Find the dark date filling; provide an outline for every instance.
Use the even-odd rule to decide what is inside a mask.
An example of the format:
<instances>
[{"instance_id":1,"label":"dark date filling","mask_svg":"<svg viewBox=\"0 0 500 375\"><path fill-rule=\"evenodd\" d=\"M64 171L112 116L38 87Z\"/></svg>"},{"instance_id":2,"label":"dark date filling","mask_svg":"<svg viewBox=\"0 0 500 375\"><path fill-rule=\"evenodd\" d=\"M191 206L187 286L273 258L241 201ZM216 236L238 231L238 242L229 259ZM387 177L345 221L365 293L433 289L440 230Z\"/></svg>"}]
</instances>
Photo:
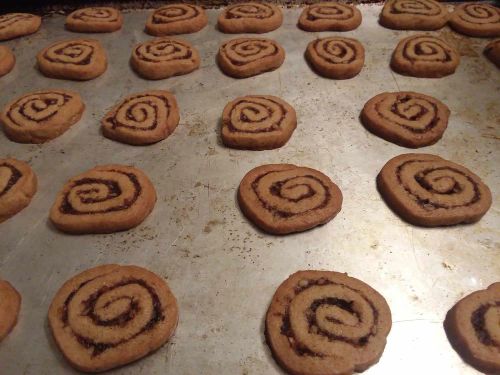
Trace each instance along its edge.
<instances>
[{"instance_id":1,"label":"dark date filling","mask_svg":"<svg viewBox=\"0 0 500 375\"><path fill-rule=\"evenodd\" d=\"M132 113L135 107L141 105L147 104L154 108L154 120L151 126L144 128L126 124L119 122L116 116L109 117L107 120L112 123L112 128L115 129L121 127L139 131L147 131L156 129L158 125L158 114L159 110L157 106L154 102L146 100L141 102L135 103L127 108L126 112L126 116L127 120L133 121L137 121ZM138 98L146 98L152 96L162 101L167 109L167 119L169 116L171 107L169 101L165 97L153 95L146 95L142 96L136 96L130 100L135 100ZM126 101L127 102L122 103L119 108L114 112L117 113L125 106L130 102ZM147 113L145 109L141 109L144 118L146 118Z\"/></svg>"},{"instance_id":2,"label":"dark date filling","mask_svg":"<svg viewBox=\"0 0 500 375\"><path fill-rule=\"evenodd\" d=\"M188 22L199 16L200 14L199 10L195 7L193 7L188 4L182 4L186 7L190 8L194 13L192 17L180 20L176 19L168 19L169 15L162 12L161 11L153 14L152 23L155 24L164 24L180 22ZM167 11L175 10L180 12L176 14L175 17L181 17L187 15L187 10L180 7L170 8Z\"/></svg>"},{"instance_id":3,"label":"dark date filling","mask_svg":"<svg viewBox=\"0 0 500 375\"><path fill-rule=\"evenodd\" d=\"M237 9L241 7L237 5L231 9L226 12L225 18L228 19L254 18L257 19L264 19L274 17L275 13L273 8L265 4L258 4L262 7L266 8L271 13L268 15L261 14L265 11L257 7L253 7L248 10ZM235 11L245 13L245 15L241 15L233 13Z\"/></svg>"},{"instance_id":4,"label":"dark date filling","mask_svg":"<svg viewBox=\"0 0 500 375\"><path fill-rule=\"evenodd\" d=\"M43 56L47 61L55 63L67 64L76 65L88 65L91 61L94 54L94 46L88 44L76 43L69 43L53 51L57 55L68 56L72 58L76 58L80 57L83 52L82 50L78 53L66 53L63 51L67 48L77 47L80 48L83 46L90 48L91 52L83 59L77 62L69 62L61 60L57 58L52 58L46 51Z\"/></svg>"},{"instance_id":5,"label":"dark date filling","mask_svg":"<svg viewBox=\"0 0 500 375\"><path fill-rule=\"evenodd\" d=\"M390 13L395 14L412 14L413 16L422 17L435 16L440 14L441 12L440 8L439 8L435 6L431 6L427 3L424 1L416 1L421 7L414 8L417 12L412 11L415 10L410 6L409 6L402 11L398 10L395 5L395 3L392 3L392 5L390 9ZM420 13L423 9L428 12L424 14Z\"/></svg>"},{"instance_id":6,"label":"dark date filling","mask_svg":"<svg viewBox=\"0 0 500 375\"><path fill-rule=\"evenodd\" d=\"M492 346L500 348L500 345L492 339L488 331L485 326L485 315L490 308L496 307L500 307L500 301L496 301L486 304L482 305L473 312L471 316L471 323L473 326L477 337L479 341L483 344L487 346Z\"/></svg>"},{"instance_id":7,"label":"dark date filling","mask_svg":"<svg viewBox=\"0 0 500 375\"><path fill-rule=\"evenodd\" d=\"M493 24L499 24L499 20L485 23L483 19L495 18L496 14L490 8L485 6L481 6L477 4L473 4L475 5L463 7L464 14L459 14L459 18L463 21L467 23L472 23L476 25L480 25L484 28L484 25ZM470 17L479 19L481 22L477 23L471 22L470 19L464 18L465 15ZM476 12L474 8L475 8L479 6L480 12ZM468 8L473 8L472 11Z\"/></svg>"},{"instance_id":8,"label":"dark date filling","mask_svg":"<svg viewBox=\"0 0 500 375\"><path fill-rule=\"evenodd\" d=\"M286 116L287 112L285 108L279 103L270 99L266 99L280 107L282 114L279 120L268 127L263 129L255 130L245 129L247 130L238 129L234 127L231 121L225 122L225 126L232 132L243 133L252 133L256 134L275 131L281 128L281 124ZM242 100L235 103L234 107L235 107L242 103L246 103L250 105L250 106L245 108L245 109L253 112L257 114L259 112L251 107L252 104L256 104L255 103ZM246 123L252 123L250 119L242 113L240 115L240 120ZM270 113L272 113L272 108L265 106L266 110ZM233 114L234 108L231 112L229 118ZM261 103L257 103L261 105Z\"/></svg>"},{"instance_id":9,"label":"dark date filling","mask_svg":"<svg viewBox=\"0 0 500 375\"><path fill-rule=\"evenodd\" d=\"M13 25L18 22L22 21L23 20L27 20L33 17L32 15L24 15L16 14L14 15L8 15L0 16L0 29L3 29Z\"/></svg>"},{"instance_id":10,"label":"dark date filling","mask_svg":"<svg viewBox=\"0 0 500 375\"><path fill-rule=\"evenodd\" d=\"M6 185L0 192L0 197L1 197L7 193L19 180L22 176L22 173L16 168L13 165L5 163L0 163L0 168L3 167L10 169L11 173L11 175Z\"/></svg>"},{"instance_id":11,"label":"dark date filling","mask_svg":"<svg viewBox=\"0 0 500 375\"><path fill-rule=\"evenodd\" d=\"M30 106L31 101L25 103L19 107L19 113L24 117L31 121L36 122L40 122L48 120L54 116L59 112L55 110L44 117L38 118L33 117L27 114L26 110L27 106L34 110L42 111L46 109L46 107L50 106L57 104L57 99L43 99L39 97L34 97L33 100L38 101L43 101L45 107L37 107L33 105ZM13 109L14 108L18 107L18 103L27 97L21 97L14 105L10 107L7 113L7 117L15 124L22 127L24 125L17 122L12 115ZM46 94L57 94L63 98L63 103L58 107L60 108L64 106L73 97L66 94L62 94L54 93L47 92ZM38 94L43 95L44 93Z\"/></svg>"},{"instance_id":12,"label":"dark date filling","mask_svg":"<svg viewBox=\"0 0 500 375\"><path fill-rule=\"evenodd\" d=\"M172 54L180 52L182 50L176 44L170 43L171 44L166 44L162 47L155 46L151 45L146 46L146 53L150 54L157 57L160 57L164 56L168 57L168 55L159 55L151 51L153 47L160 50L163 50L170 46L174 46L174 50ZM186 53L181 56L173 58L169 58L166 62L176 60L182 60L191 59L192 55L192 49L186 45L176 42L178 44L186 48ZM149 58L140 52L141 46L138 46L135 51L136 54L141 60L149 62L158 63L162 62L154 59Z\"/></svg>"},{"instance_id":13,"label":"dark date filling","mask_svg":"<svg viewBox=\"0 0 500 375\"><path fill-rule=\"evenodd\" d=\"M118 17L112 18L113 14L111 11L104 9L99 9L101 10L96 10L96 13L90 14L90 15L84 12L80 12L73 15L72 18L75 19L80 20L84 22L114 22L118 21Z\"/></svg>"},{"instance_id":14,"label":"dark date filling","mask_svg":"<svg viewBox=\"0 0 500 375\"><path fill-rule=\"evenodd\" d=\"M421 45L417 44L415 47L415 54L420 55L427 56L436 54L442 49L445 54L445 58L443 59L436 57L434 60L430 61L429 60L423 61L416 59L408 55L408 49L409 49L408 45L413 39L407 41L403 48L403 55L408 61L412 62L423 62L427 63L438 62L450 62L451 58L450 51L445 47L432 41L426 40L425 43L432 43L436 45L429 47L432 53L424 52Z\"/></svg>"},{"instance_id":15,"label":"dark date filling","mask_svg":"<svg viewBox=\"0 0 500 375\"><path fill-rule=\"evenodd\" d=\"M348 64L352 62L357 59L356 47L355 45L344 40L340 41L344 43L354 52L352 57L346 60L340 61L342 62L337 62L330 58L320 55L318 56L320 57L324 60L332 64ZM336 46L339 50L340 48L340 52L337 56L336 54L335 56L342 59L347 55L348 51L343 45L339 44ZM319 52L318 46L322 41L319 39L314 42L313 46L315 51ZM336 43L336 41L331 41L333 42L328 42L331 43ZM328 53L326 49L325 47L325 52Z\"/></svg>"},{"instance_id":16,"label":"dark date filling","mask_svg":"<svg viewBox=\"0 0 500 375\"><path fill-rule=\"evenodd\" d=\"M266 48L268 45L268 41L253 41L252 40L253 44L242 48L245 50L251 50L255 49L255 45L259 47L259 50L251 54L246 54L240 57L247 58L255 56L260 53L261 50ZM237 59L231 58L226 52L225 54L226 58L235 66L243 66L258 60L254 60L243 62ZM268 57L277 55L279 51L277 47L272 43L273 51L265 56L259 58L263 59ZM236 51L237 45L232 45L229 50L233 51L236 55L240 55ZM227 47L223 46L223 50Z\"/></svg>"},{"instance_id":17,"label":"dark date filling","mask_svg":"<svg viewBox=\"0 0 500 375\"><path fill-rule=\"evenodd\" d=\"M332 21L344 21L349 19L354 16L352 9L347 7L340 8L331 6L332 7L317 7L313 9L317 12L325 16L323 17L317 17L311 13L307 13L307 20L311 21L322 20L329 20L328 17L331 16L336 18L330 20Z\"/></svg>"}]
</instances>

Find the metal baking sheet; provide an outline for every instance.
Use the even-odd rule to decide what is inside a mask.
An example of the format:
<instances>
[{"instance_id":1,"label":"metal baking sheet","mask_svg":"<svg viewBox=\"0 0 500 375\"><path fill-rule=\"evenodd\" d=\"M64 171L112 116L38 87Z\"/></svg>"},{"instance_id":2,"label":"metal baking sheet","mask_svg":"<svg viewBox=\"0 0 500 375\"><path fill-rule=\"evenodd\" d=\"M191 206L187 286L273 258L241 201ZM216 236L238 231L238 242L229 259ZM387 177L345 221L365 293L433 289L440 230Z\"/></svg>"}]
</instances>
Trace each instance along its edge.
<instances>
[{"instance_id":1,"label":"metal baking sheet","mask_svg":"<svg viewBox=\"0 0 500 375\"><path fill-rule=\"evenodd\" d=\"M345 272L370 284L385 296L393 313L393 326L381 361L369 369L366 374L475 374L450 347L441 324L446 312L461 296L500 280L500 71L481 55L487 40L461 37L447 28L434 32L457 46L463 57L456 73L443 79L423 79L400 76L389 69L390 56L398 40L413 32L390 31L377 24L380 5L362 5L363 23L357 30L341 34L359 39L366 48L366 63L358 77L343 81L324 79L313 73L302 57L308 42L327 33L306 33L295 26L301 9L286 9L283 27L265 35L278 41L286 50L286 60L279 70L239 81L221 74L214 60L220 43L235 36L221 34L215 27L218 10L208 10L209 26L198 33L184 36L198 48L202 57L201 68L191 74L159 81L145 81L134 74L128 64L132 46L151 38L142 31L148 11L126 11L123 30L110 34L92 35L103 43L108 53L109 67L103 76L85 83L44 78L35 68L35 54L54 40L83 36L65 31L63 15L45 18L38 34L4 43L14 49L18 61L12 73L0 79L0 105L31 90L63 87L81 92L87 107L81 121L62 136L44 145L25 145L12 142L0 133L1 157L15 157L29 162L38 176L39 188L30 206L0 226L0 275L18 288L24 299L18 325L0 347L0 375L75 373L55 347L47 325L47 310L52 298L64 281L82 270L103 263L135 264L146 267L167 279L180 304L180 323L173 339L151 356L109 373L118 374L235 375L282 374L266 346L263 333L265 312L276 288L290 274L301 269L324 269ZM384 203L375 187L375 176L389 158L410 150L391 144L365 131L358 118L365 101L382 91L412 90L434 95L451 108L450 125L439 143L416 151L434 153L464 165L477 173L493 189L493 206L481 221L472 225L428 229L415 227L400 220ZM248 170L261 164L284 162L313 167L329 175L341 188L345 197L341 213L326 225L304 233L280 237L261 233L242 216L234 197L241 178ZM69 235L56 231L48 221L48 213L58 190L71 177L100 163L120 163L138 166L148 174L157 188L158 200L153 212L142 225L130 231L108 235ZM276 150L256 152L224 148L219 137L219 120L225 103L244 94L270 94L280 96L296 108L299 126L286 146ZM175 93L181 109L181 122L174 134L162 142L146 147L129 146L106 139L100 132L100 118L123 96L145 89L168 89Z\"/></svg>"}]
</instances>

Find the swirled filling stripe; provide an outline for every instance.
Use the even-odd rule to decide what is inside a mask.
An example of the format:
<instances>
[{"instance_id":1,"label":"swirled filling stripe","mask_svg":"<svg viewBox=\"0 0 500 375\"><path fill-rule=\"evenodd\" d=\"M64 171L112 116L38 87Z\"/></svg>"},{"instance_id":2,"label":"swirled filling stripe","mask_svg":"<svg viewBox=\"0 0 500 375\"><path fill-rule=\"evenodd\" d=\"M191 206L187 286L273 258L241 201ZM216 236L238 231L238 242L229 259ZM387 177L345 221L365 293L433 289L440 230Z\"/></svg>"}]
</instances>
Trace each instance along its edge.
<instances>
[{"instance_id":1,"label":"swirled filling stripe","mask_svg":"<svg viewBox=\"0 0 500 375\"><path fill-rule=\"evenodd\" d=\"M181 43L177 41L175 43L169 42L171 43L165 43L164 47L160 47L156 44L141 45L136 48L135 53L141 60L149 62L158 63L158 61L154 59L149 58L139 50L142 48L145 48L147 53L157 57L163 57L166 61L191 59L192 55L192 52L190 47ZM177 44L185 47L186 51L184 55L172 58L168 55L159 55L151 51L152 47L159 50L162 50L172 46L174 50L171 54L179 53L181 49Z\"/></svg>"},{"instance_id":2,"label":"swirled filling stripe","mask_svg":"<svg viewBox=\"0 0 500 375\"><path fill-rule=\"evenodd\" d=\"M464 13L458 13L459 18L465 22L470 23L476 23L469 18L474 18L480 20L479 24L483 26L489 24L500 24L500 13L493 10L489 7L483 6L476 4L471 4L463 8ZM492 20L489 22L483 22L486 20L491 18Z\"/></svg>"},{"instance_id":3,"label":"swirled filling stripe","mask_svg":"<svg viewBox=\"0 0 500 375\"><path fill-rule=\"evenodd\" d=\"M194 19L200 15L200 11L195 7L191 6L187 4L183 4L183 7L170 7L164 10L159 10L154 13L152 19L152 24L166 24L181 21L188 21ZM193 14L187 18L178 19L179 17L183 17L189 14L187 8L193 12ZM170 15L171 12L174 15Z\"/></svg>"},{"instance_id":4,"label":"swirled filling stripe","mask_svg":"<svg viewBox=\"0 0 500 375\"><path fill-rule=\"evenodd\" d=\"M225 124L230 132L247 133L262 133L275 131L279 129L284 119L288 113L284 106L279 103L275 101L270 99L265 99L280 107L282 114L279 120L268 127L263 129L252 130L248 129L244 130L236 128L231 121L227 121ZM235 111L237 106L243 103L246 104L250 104L250 106L245 108L245 109L253 112L257 114L259 112L251 106L254 102L245 100L239 100L233 107L230 113L230 118ZM239 117L242 122L251 124L253 122L242 112ZM265 106L268 113L272 113L273 109L271 107ZM261 102L257 104L264 106Z\"/></svg>"},{"instance_id":5,"label":"swirled filling stripe","mask_svg":"<svg viewBox=\"0 0 500 375\"><path fill-rule=\"evenodd\" d=\"M73 15L72 18L87 22L91 21L106 22L114 22L118 21L117 13L107 10L99 9L92 9L90 13L83 12L79 12Z\"/></svg>"},{"instance_id":6,"label":"swirled filling stripe","mask_svg":"<svg viewBox=\"0 0 500 375\"><path fill-rule=\"evenodd\" d=\"M55 63L69 64L76 65L88 65L91 61L94 54L94 46L89 44L85 44L75 42L71 43L68 43L52 51L56 55L68 56L72 58L77 58L81 56L83 52L82 47L86 47L90 49L90 51L85 58L77 62L68 62L64 60L57 58L53 58L49 55L48 51L43 54L44 58L49 61ZM78 52L65 53L65 49L74 47L80 50Z\"/></svg>"},{"instance_id":7,"label":"swirled filling stripe","mask_svg":"<svg viewBox=\"0 0 500 375\"><path fill-rule=\"evenodd\" d=\"M326 7L315 7L309 10L307 14L307 20L311 21L322 20L322 19L329 20L327 19L336 20L348 20L354 16L353 10L349 7L341 7L337 5L333 5ZM311 12L317 13L322 16L316 16Z\"/></svg>"},{"instance_id":8,"label":"swirled filling stripe","mask_svg":"<svg viewBox=\"0 0 500 375\"><path fill-rule=\"evenodd\" d=\"M442 49L445 56L444 60L442 59L436 58L432 61L439 62L447 62L451 61L451 57L448 49L442 46L438 43L434 41L425 40L420 43L426 43L431 50L431 54L436 54ZM419 61L418 57L415 59L409 55L408 51L409 49L409 44L416 39L409 39L403 47L403 55L407 60L412 61ZM430 54L424 51L421 45L417 43L415 46L415 54L420 55L429 56ZM426 62L430 62L427 59ZM432 45L430 46L430 42Z\"/></svg>"},{"instance_id":9,"label":"swirled filling stripe","mask_svg":"<svg viewBox=\"0 0 500 375\"><path fill-rule=\"evenodd\" d=\"M487 346L492 346L500 349L500 346L491 336L485 325L485 316L490 308L500 308L500 301L496 301L490 303L484 304L480 306L471 314L471 318L470 320L475 332L476 336L481 343Z\"/></svg>"},{"instance_id":10,"label":"swirled filling stripe","mask_svg":"<svg viewBox=\"0 0 500 375\"><path fill-rule=\"evenodd\" d=\"M226 19L233 19L250 18L263 19L270 18L276 14L273 8L265 4L260 4L257 6L247 6L249 5L238 6L238 5L228 10L225 16ZM256 9L253 11L251 10Z\"/></svg>"},{"instance_id":11,"label":"swirled filling stripe","mask_svg":"<svg viewBox=\"0 0 500 375\"><path fill-rule=\"evenodd\" d=\"M0 29L6 28L20 21L25 20L32 18L32 16L31 15L21 14L15 14L13 15L7 15L0 17Z\"/></svg>"},{"instance_id":12,"label":"swirled filling stripe","mask_svg":"<svg viewBox=\"0 0 500 375\"><path fill-rule=\"evenodd\" d=\"M40 122L45 121L56 115L59 112L56 110L50 112L46 115L42 117L34 117L29 115L27 111L28 107L33 110L40 112L46 110L47 107L56 105L59 101L57 99L51 98L42 99L36 95L32 100L25 102L22 106L17 105L26 98L29 96L26 96L19 99L15 104L11 106L7 112L7 117L15 124L22 127L23 125L22 123L18 123L12 114L15 111L13 110L18 108L17 112L21 114L25 118L31 121L36 122ZM57 95L63 98L63 102L59 106L60 109L62 107L73 97L67 94L55 93L48 92L39 94L40 95L46 94ZM37 103L37 101L43 101L43 105L39 105L42 103Z\"/></svg>"},{"instance_id":13,"label":"swirled filling stripe","mask_svg":"<svg viewBox=\"0 0 500 375\"><path fill-rule=\"evenodd\" d=\"M343 40L341 41L328 41L316 40L313 45L314 49L318 52L318 56L329 63L334 64L347 64L352 62L358 57L356 51L356 46L348 41ZM319 44L325 44L325 47L331 43L336 44L336 48L340 49L340 53L334 56L342 59L348 54L348 50L342 45L345 44L350 48L351 48L353 52L352 56L348 59L341 62L337 62L329 57L320 54L320 49L318 48ZM328 53L327 48L325 48L325 52Z\"/></svg>"},{"instance_id":14,"label":"swirled filling stripe","mask_svg":"<svg viewBox=\"0 0 500 375\"><path fill-rule=\"evenodd\" d=\"M278 53L278 49L276 45L263 40L259 40L257 41L252 41L252 45L248 46L246 49L251 48L255 48L255 44L256 45L261 48L266 48L269 44L273 48L272 52L265 56L260 58L264 58L277 55ZM258 60L242 61L232 58L228 53L224 51L227 59L234 65L239 66L243 66ZM241 57L246 58L255 56L260 53L261 49L260 49L251 54L246 54ZM233 44L228 47L235 54L240 56L236 50L238 45ZM224 49L228 48L227 44ZM246 41L242 43L247 43Z\"/></svg>"},{"instance_id":15,"label":"swirled filling stripe","mask_svg":"<svg viewBox=\"0 0 500 375\"><path fill-rule=\"evenodd\" d=\"M394 2L391 4L390 13L397 14L413 14L420 15L435 16L441 14L440 8L434 5L430 5L428 2L424 1L413 0L410 2Z\"/></svg>"},{"instance_id":16,"label":"swirled filling stripe","mask_svg":"<svg viewBox=\"0 0 500 375\"><path fill-rule=\"evenodd\" d=\"M7 193L18 181L22 176L22 173L16 168L12 165L7 163L0 163L0 168L8 168L11 172L11 174L7 183L4 188L0 191L0 197L1 197Z\"/></svg>"},{"instance_id":17,"label":"swirled filling stripe","mask_svg":"<svg viewBox=\"0 0 500 375\"><path fill-rule=\"evenodd\" d=\"M158 116L159 111L158 107L156 103L150 100L143 101L134 103L132 106L128 106L126 110L126 119L132 121L132 122L137 121L133 113L136 107L146 104L154 108L154 120L151 126L144 128L126 124L121 122L117 119L116 114L120 112L122 108L127 106L130 101L135 100L139 98L147 98L152 96L162 101L167 109L167 119L169 115L171 108L169 101L165 97L161 96L153 95L145 95L141 96L136 96L125 102L121 104L119 108L115 111L115 115L107 119L112 123L112 128L115 129L119 127L122 127L134 130L147 131L155 129L158 125ZM146 120L147 113L145 109L139 108L143 115Z\"/></svg>"}]
</instances>

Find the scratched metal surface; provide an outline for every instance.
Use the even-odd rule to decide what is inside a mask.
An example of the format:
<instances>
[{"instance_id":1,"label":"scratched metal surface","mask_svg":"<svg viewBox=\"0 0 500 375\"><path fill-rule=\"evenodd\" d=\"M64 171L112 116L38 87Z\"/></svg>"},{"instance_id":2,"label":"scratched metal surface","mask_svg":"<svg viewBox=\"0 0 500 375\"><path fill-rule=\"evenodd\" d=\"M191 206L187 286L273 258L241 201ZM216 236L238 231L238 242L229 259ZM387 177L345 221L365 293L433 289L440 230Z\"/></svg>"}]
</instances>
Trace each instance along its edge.
<instances>
[{"instance_id":1,"label":"scratched metal surface","mask_svg":"<svg viewBox=\"0 0 500 375\"><path fill-rule=\"evenodd\" d=\"M180 304L180 321L174 339L151 356L111 372L115 374L256 374L282 374L264 342L263 319L274 290L290 274L301 269L325 269L346 272L369 283L384 295L391 307L394 323L381 361L369 369L366 374L475 374L449 346L442 327L444 314L461 296L500 280L500 73L481 53L487 41L461 37L446 28L435 33L458 45L463 57L456 74L437 80L404 77L391 72L388 66L391 53L399 39L411 33L386 30L376 23L380 6L360 6L364 19L360 29L342 34L360 39L366 49L366 63L361 73L351 80L337 81L321 78L311 71L302 56L308 42L320 34L302 32L295 25L300 9L285 9L285 24L278 30L266 35L279 41L288 53L284 65L276 71L240 81L222 75L214 62L219 43L233 36L221 34L214 27L218 10L209 11L209 26L197 34L185 36L199 49L202 57L201 68L189 75L153 82L140 79L129 68L128 61L132 45L150 38L142 31L147 11L126 12L123 30L112 34L96 35L108 51L109 67L102 77L85 83L44 78L34 67L36 53L52 40L81 36L64 31L62 15L45 19L38 34L4 43L14 48L18 60L13 72L0 80L0 106L15 97L35 89L60 87L80 91L87 106L82 120L64 135L44 145L25 145L13 143L0 133L1 157L15 157L29 162L39 177L39 189L29 207L0 226L0 275L14 284L24 298L18 326L0 346L0 375L75 373L58 352L48 331L46 313L53 295L66 279L87 268L108 262L143 265L167 279ZM388 158L409 151L367 133L357 118L364 103L377 93L399 89L420 91L443 100L451 109L450 126L439 143L418 151L438 154L471 168L491 187L494 198L493 207L478 224L426 230L406 224L389 210L375 188L375 176ZM234 196L240 179L250 169L261 164L282 162L314 167L329 175L343 190L344 201L341 213L330 223L310 231L282 238L258 232L240 213ZM56 231L46 219L56 193L68 178L103 162L131 164L142 168L154 182L159 198L154 210L144 223L131 231L109 235L70 236ZM230 150L221 145L218 128L222 108L230 100L243 94L270 94L282 97L297 109L298 127L288 144L279 150L257 152ZM181 110L181 123L173 135L154 146L135 147L113 142L100 135L99 120L116 101L127 94L150 88L170 89L176 94Z\"/></svg>"}]
</instances>

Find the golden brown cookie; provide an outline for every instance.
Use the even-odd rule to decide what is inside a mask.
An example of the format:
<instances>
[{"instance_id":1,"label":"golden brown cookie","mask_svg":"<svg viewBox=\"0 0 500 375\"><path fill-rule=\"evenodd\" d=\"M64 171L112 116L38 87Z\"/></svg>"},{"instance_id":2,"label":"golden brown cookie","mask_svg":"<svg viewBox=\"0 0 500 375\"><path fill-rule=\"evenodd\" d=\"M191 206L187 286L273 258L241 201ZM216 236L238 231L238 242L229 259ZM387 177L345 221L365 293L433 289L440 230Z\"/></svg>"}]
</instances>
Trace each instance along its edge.
<instances>
[{"instance_id":1,"label":"golden brown cookie","mask_svg":"<svg viewBox=\"0 0 500 375\"><path fill-rule=\"evenodd\" d=\"M356 76L362 69L364 62L364 49L360 42L354 39L341 37L325 37L327 38L317 39L309 43L305 55L307 60L318 74L328 78L341 79L347 79Z\"/></svg>"},{"instance_id":2,"label":"golden brown cookie","mask_svg":"<svg viewBox=\"0 0 500 375\"><path fill-rule=\"evenodd\" d=\"M329 177L318 171L310 168L300 167L289 164L270 164L257 167L248 172L241 181L238 192L238 202L243 213L255 224L264 231L275 234L285 234L303 231L325 223L332 219L340 212L342 203L342 193L336 184L331 181Z\"/></svg>"},{"instance_id":3,"label":"golden brown cookie","mask_svg":"<svg viewBox=\"0 0 500 375\"><path fill-rule=\"evenodd\" d=\"M169 340L174 333L178 322L178 308L176 299L164 279L142 267L108 264L89 269L68 280L59 290L51 303L48 314L49 325L56 343L65 358L77 369L86 372L102 372L135 361L158 349Z\"/></svg>"},{"instance_id":4,"label":"golden brown cookie","mask_svg":"<svg viewBox=\"0 0 500 375\"><path fill-rule=\"evenodd\" d=\"M105 165L96 167L70 179L59 193L50 212L50 218L54 225L62 231L75 234L96 233L110 233L130 229L140 224L151 213L156 201L156 193L154 187L148 177L140 170L131 166L115 165Z\"/></svg>"},{"instance_id":5,"label":"golden brown cookie","mask_svg":"<svg viewBox=\"0 0 500 375\"><path fill-rule=\"evenodd\" d=\"M466 168L435 155L425 154L404 154L393 158L384 165L377 178L377 184L380 192L387 204L399 215L405 220L415 225L430 227L477 222L490 208L492 201L491 192L479 177Z\"/></svg>"},{"instance_id":6,"label":"golden brown cookie","mask_svg":"<svg viewBox=\"0 0 500 375\"><path fill-rule=\"evenodd\" d=\"M414 92L396 92L390 93L386 92L377 95L369 100L365 105L361 113L361 119L366 128L378 136L401 146L415 148L426 146L436 143L442 136L447 127L450 112L447 106L440 101L430 96Z\"/></svg>"},{"instance_id":7,"label":"golden brown cookie","mask_svg":"<svg viewBox=\"0 0 500 375\"><path fill-rule=\"evenodd\" d=\"M193 33L201 30L207 25L208 21L206 14L203 8L199 6L191 4L170 4L155 10L148 18L145 29L148 34L155 36L163 36L180 34Z\"/></svg>"},{"instance_id":8,"label":"golden brown cookie","mask_svg":"<svg viewBox=\"0 0 500 375\"><path fill-rule=\"evenodd\" d=\"M493 5L486 3L467 3L458 5L450 17L449 23L454 30L462 34L475 37L500 37L500 9Z\"/></svg>"},{"instance_id":9,"label":"golden brown cookie","mask_svg":"<svg viewBox=\"0 0 500 375\"><path fill-rule=\"evenodd\" d=\"M279 44L272 40L263 38L237 38L223 43L220 48L217 57L218 64L223 72L228 75L235 78L245 78L274 70L281 66L285 58L285 51Z\"/></svg>"},{"instance_id":10,"label":"golden brown cookie","mask_svg":"<svg viewBox=\"0 0 500 375\"><path fill-rule=\"evenodd\" d=\"M402 30L436 30L445 26L449 18L449 14L445 5L433 0L387 0L381 12L379 21L381 25L391 29Z\"/></svg>"},{"instance_id":11,"label":"golden brown cookie","mask_svg":"<svg viewBox=\"0 0 500 375\"><path fill-rule=\"evenodd\" d=\"M391 311L384 297L364 282L339 272L310 270L296 272L281 284L274 295L266 315L266 338L275 359L290 375L351 375L353 371L361 372L378 362L383 353L392 324Z\"/></svg>"},{"instance_id":12,"label":"golden brown cookie","mask_svg":"<svg viewBox=\"0 0 500 375\"><path fill-rule=\"evenodd\" d=\"M218 18L218 28L221 32L228 33L266 33L274 30L280 27L283 21L283 16L281 10L275 5L267 3L248 2L246 3L240 3L229 5L221 12Z\"/></svg>"},{"instance_id":13,"label":"golden brown cookie","mask_svg":"<svg viewBox=\"0 0 500 375\"><path fill-rule=\"evenodd\" d=\"M287 143L296 127L297 122L295 110L287 103L278 97L267 95L253 95L249 96L240 97L228 103L224 109L222 116L222 126L221 133L223 142L226 146L240 149L263 150L279 148Z\"/></svg>"},{"instance_id":14,"label":"golden brown cookie","mask_svg":"<svg viewBox=\"0 0 500 375\"><path fill-rule=\"evenodd\" d=\"M6 46L0 46L0 77L1 77L9 73L13 68L15 64L15 57L10 48Z\"/></svg>"},{"instance_id":15,"label":"golden brown cookie","mask_svg":"<svg viewBox=\"0 0 500 375\"><path fill-rule=\"evenodd\" d=\"M17 323L21 305L21 296L13 286L9 282L0 279L0 342L10 333ZM0 177L1 175L1 165L0 163ZM0 194L0 200L2 199Z\"/></svg>"},{"instance_id":16,"label":"golden brown cookie","mask_svg":"<svg viewBox=\"0 0 500 375\"><path fill-rule=\"evenodd\" d=\"M360 11L354 6L346 4L334 2L323 2L319 3L313 4L305 8L301 14L298 22L298 26L305 31L319 32L320 31L348 31L356 29L362 23L362 16Z\"/></svg>"},{"instance_id":17,"label":"golden brown cookie","mask_svg":"<svg viewBox=\"0 0 500 375\"><path fill-rule=\"evenodd\" d=\"M486 46L484 50L484 54L499 68L500 68L500 39L497 39L492 41Z\"/></svg>"},{"instance_id":18,"label":"golden brown cookie","mask_svg":"<svg viewBox=\"0 0 500 375\"><path fill-rule=\"evenodd\" d=\"M36 176L29 165L25 162L14 159L0 159L0 223L15 215L23 209L28 206L37 189L37 180Z\"/></svg>"},{"instance_id":19,"label":"golden brown cookie","mask_svg":"<svg viewBox=\"0 0 500 375\"><path fill-rule=\"evenodd\" d=\"M61 135L80 119L85 108L83 101L78 93L66 90L45 90L27 94L17 98L8 104L0 114L0 120L6 134L11 140L22 143L43 143Z\"/></svg>"},{"instance_id":20,"label":"golden brown cookie","mask_svg":"<svg viewBox=\"0 0 500 375\"><path fill-rule=\"evenodd\" d=\"M167 78L173 76L181 75L189 73L197 69L200 64L200 58L198 52L189 42L175 38L164 37L154 39L137 45L133 50L131 58L131 65L138 75L144 78L154 80Z\"/></svg>"},{"instance_id":21,"label":"golden brown cookie","mask_svg":"<svg viewBox=\"0 0 500 375\"><path fill-rule=\"evenodd\" d=\"M152 90L128 96L124 99L116 106L108 112L102 121L102 130L104 135L109 138L125 143L136 145L142 145L154 143L162 140L168 137L175 129L179 122L179 112L176 99L174 95L167 91L157 90Z\"/></svg>"},{"instance_id":22,"label":"golden brown cookie","mask_svg":"<svg viewBox=\"0 0 500 375\"><path fill-rule=\"evenodd\" d=\"M86 8L78 9L67 15L65 26L69 31L88 33L106 33L119 30L123 24L123 17L119 9L111 7L90 7Z\"/></svg>"},{"instance_id":23,"label":"golden brown cookie","mask_svg":"<svg viewBox=\"0 0 500 375\"><path fill-rule=\"evenodd\" d=\"M7 13L9 14L0 15L0 40L6 40L10 39L35 33L40 28L41 22L41 17L32 14L26 13Z\"/></svg>"},{"instance_id":24,"label":"golden brown cookie","mask_svg":"<svg viewBox=\"0 0 500 375\"><path fill-rule=\"evenodd\" d=\"M91 80L103 74L107 67L107 61L106 54L102 46L97 40L89 39L75 39L69 40L59 41L50 45L38 53L37 57L38 67L41 72L48 77L55 78L75 80Z\"/></svg>"},{"instance_id":25,"label":"golden brown cookie","mask_svg":"<svg viewBox=\"0 0 500 375\"><path fill-rule=\"evenodd\" d=\"M480 371L489 374L500 374L500 282L495 282L486 289L474 292L459 300L448 313L444 322L444 327L449 340L453 347L462 357L466 362Z\"/></svg>"},{"instance_id":26,"label":"golden brown cookie","mask_svg":"<svg viewBox=\"0 0 500 375\"><path fill-rule=\"evenodd\" d=\"M419 34L404 38L398 44L392 56L391 62L391 66L393 70L401 74L417 77L428 78L440 78L454 73L460 62L460 57L457 51L443 40L433 36L425 34Z\"/></svg>"}]
</instances>

